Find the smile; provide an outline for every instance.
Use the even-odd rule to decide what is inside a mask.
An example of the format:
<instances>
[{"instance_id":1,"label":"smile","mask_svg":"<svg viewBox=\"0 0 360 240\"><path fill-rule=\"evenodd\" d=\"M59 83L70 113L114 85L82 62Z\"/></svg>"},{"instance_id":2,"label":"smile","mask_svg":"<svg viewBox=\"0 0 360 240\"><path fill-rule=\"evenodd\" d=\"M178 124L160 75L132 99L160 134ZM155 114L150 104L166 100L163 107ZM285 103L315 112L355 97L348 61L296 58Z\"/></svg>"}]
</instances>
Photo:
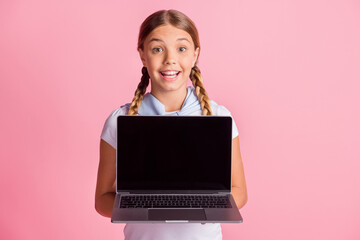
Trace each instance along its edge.
<instances>
[{"instance_id":1,"label":"smile","mask_svg":"<svg viewBox=\"0 0 360 240\"><path fill-rule=\"evenodd\" d=\"M164 80L169 81L175 81L177 80L180 73L180 71L175 71L171 70L169 71L164 71L160 72L161 75Z\"/></svg>"}]
</instances>

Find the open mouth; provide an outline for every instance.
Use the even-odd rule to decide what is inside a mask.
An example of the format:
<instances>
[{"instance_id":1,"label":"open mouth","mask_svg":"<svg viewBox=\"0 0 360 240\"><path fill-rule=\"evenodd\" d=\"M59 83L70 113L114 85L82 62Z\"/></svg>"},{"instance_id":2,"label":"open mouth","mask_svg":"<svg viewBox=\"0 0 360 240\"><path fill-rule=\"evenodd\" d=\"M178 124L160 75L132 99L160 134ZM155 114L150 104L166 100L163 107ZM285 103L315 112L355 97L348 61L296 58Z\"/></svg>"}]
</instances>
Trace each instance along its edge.
<instances>
[{"instance_id":1,"label":"open mouth","mask_svg":"<svg viewBox=\"0 0 360 240\"><path fill-rule=\"evenodd\" d=\"M181 72L180 71L176 71L170 70L172 71L164 71L159 73L161 74L163 79L167 81L173 81L177 80L178 77Z\"/></svg>"},{"instance_id":2,"label":"open mouth","mask_svg":"<svg viewBox=\"0 0 360 240\"><path fill-rule=\"evenodd\" d=\"M177 77L175 76L179 75L180 71L163 71L165 72L160 72L162 76L168 77L172 78L170 77Z\"/></svg>"}]
</instances>

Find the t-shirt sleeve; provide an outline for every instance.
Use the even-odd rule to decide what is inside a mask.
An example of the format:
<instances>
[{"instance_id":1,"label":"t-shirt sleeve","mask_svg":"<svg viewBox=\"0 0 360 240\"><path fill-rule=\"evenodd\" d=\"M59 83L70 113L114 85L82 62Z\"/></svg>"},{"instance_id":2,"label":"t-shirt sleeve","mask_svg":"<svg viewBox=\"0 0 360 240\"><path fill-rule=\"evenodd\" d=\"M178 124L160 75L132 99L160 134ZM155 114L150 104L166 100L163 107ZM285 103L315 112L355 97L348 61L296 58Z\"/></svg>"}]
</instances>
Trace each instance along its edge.
<instances>
[{"instance_id":1,"label":"t-shirt sleeve","mask_svg":"<svg viewBox=\"0 0 360 240\"><path fill-rule=\"evenodd\" d=\"M117 117L121 115L126 115L128 109L125 107L123 106L119 108L114 110L108 117L105 122L101 135L101 139L102 139L108 143L115 149L117 148Z\"/></svg>"},{"instance_id":2,"label":"t-shirt sleeve","mask_svg":"<svg viewBox=\"0 0 360 240\"><path fill-rule=\"evenodd\" d=\"M218 104L217 115L222 116L230 116L232 119L232 139L236 138L239 134L238 135L238 130L235 122L234 119L231 114L229 110L225 107L221 105L219 105Z\"/></svg>"}]
</instances>

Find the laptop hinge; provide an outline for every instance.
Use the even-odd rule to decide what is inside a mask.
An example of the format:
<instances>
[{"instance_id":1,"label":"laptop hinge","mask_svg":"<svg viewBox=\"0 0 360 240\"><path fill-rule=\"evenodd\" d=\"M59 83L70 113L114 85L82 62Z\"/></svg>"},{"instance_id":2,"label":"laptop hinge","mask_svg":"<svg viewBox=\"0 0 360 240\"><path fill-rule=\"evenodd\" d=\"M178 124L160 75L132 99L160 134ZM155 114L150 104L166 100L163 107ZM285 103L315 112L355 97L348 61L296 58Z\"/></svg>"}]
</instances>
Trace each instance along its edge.
<instances>
[{"instance_id":1,"label":"laptop hinge","mask_svg":"<svg viewBox=\"0 0 360 240\"><path fill-rule=\"evenodd\" d=\"M202 194L200 193L207 194L229 194L232 192L228 191L224 192L212 191L207 191L195 193L193 192L186 192L180 191L182 192L166 191L129 191L119 191L116 193L121 194L172 194L176 193L181 194Z\"/></svg>"},{"instance_id":2,"label":"laptop hinge","mask_svg":"<svg viewBox=\"0 0 360 240\"><path fill-rule=\"evenodd\" d=\"M230 192L208 191L190 192L188 191L163 191L165 190L159 191L142 191L136 190L138 191L119 191L116 193L121 194L229 194Z\"/></svg>"}]
</instances>

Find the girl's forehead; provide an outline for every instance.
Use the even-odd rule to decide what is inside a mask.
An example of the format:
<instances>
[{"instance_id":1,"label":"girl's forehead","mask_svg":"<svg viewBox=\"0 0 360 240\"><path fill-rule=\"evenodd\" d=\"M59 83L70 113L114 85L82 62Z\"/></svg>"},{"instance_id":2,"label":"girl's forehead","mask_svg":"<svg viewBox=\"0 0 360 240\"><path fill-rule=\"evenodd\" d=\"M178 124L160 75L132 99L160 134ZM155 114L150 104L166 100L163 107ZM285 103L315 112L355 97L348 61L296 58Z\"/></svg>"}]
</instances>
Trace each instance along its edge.
<instances>
[{"instance_id":1,"label":"girl's forehead","mask_svg":"<svg viewBox=\"0 0 360 240\"><path fill-rule=\"evenodd\" d=\"M161 25L150 32L145 41L149 43L155 40L155 41L162 40L162 41L167 40L183 40L188 41L191 43L193 43L191 35L185 31L179 28L175 27L171 25Z\"/></svg>"}]
</instances>

